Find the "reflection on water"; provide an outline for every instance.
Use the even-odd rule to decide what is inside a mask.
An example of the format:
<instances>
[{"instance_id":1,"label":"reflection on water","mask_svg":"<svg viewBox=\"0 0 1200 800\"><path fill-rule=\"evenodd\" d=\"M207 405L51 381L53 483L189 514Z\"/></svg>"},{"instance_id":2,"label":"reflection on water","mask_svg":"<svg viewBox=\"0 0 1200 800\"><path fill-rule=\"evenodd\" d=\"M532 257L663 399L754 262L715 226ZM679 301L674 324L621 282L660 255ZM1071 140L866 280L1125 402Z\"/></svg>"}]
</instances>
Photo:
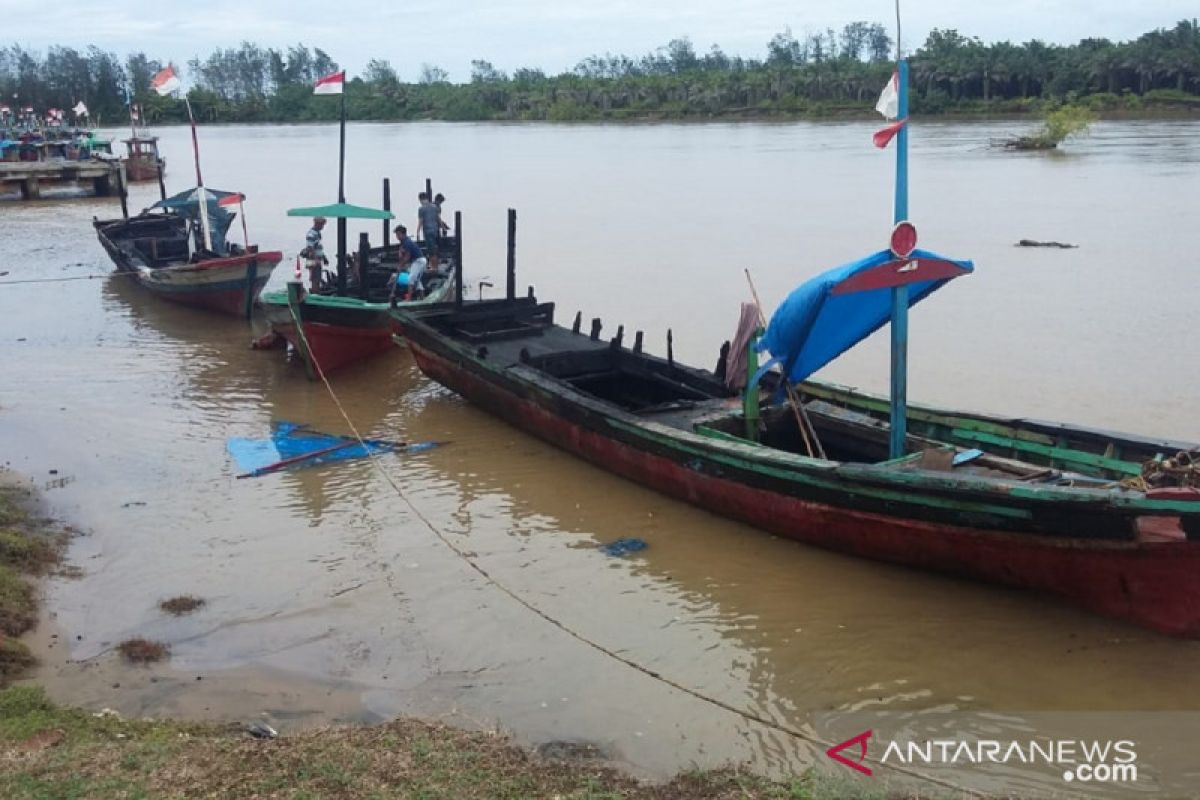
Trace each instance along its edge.
<instances>
[{"instance_id":1,"label":"reflection on water","mask_svg":"<svg viewBox=\"0 0 1200 800\"><path fill-rule=\"evenodd\" d=\"M71 480L47 493L56 511L86 532L70 553L86 577L50 585L50 603L77 659L101 658L122 637L145 634L172 642L174 670L282 676L338 691L298 690L274 703L347 719L347 691L371 714L419 713L511 729L525 742L585 738L649 775L737 759L780 771L812 762L821 749L742 720L625 667L534 616L481 578L432 535L426 521L466 551L498 582L580 635L677 682L762 717L836 741L858 732L839 728L864 712L1018 712L1043 711L1196 709L1199 649L1016 593L854 560L799 546L684 506L599 471L503 425L423 378L403 350L338 374L338 397L364 436L447 442L441 449L381 459L412 507L364 460L238 481L224 449L228 436L264 437L272 420L288 419L338 434L350 432L329 395L276 353L248 349L261 326L160 304L120 276L103 279L0 287L0 437L5 461L41 480L52 468ZM428 172L466 217L468 279L500 281L506 206L519 208L521 275L570 318L576 309L646 333L652 351L673 325L677 355L707 366L734 323L748 265L768 304L809 274L879 246L889 227L890 156L869 146L870 124L673 126L352 125L349 199L371 204L379 172L416 191ZM1182 369L1169 332L1189 330L1195 289L1187 259L1197 248L1194 189L1200 170L1197 123L1109 123L1056 157L996 153L984 145L1018 125L927 124L914 131L914 216L925 246L977 260L978 272L919 309L913 319L911 396L932 402L1040 416L1195 440L1200 372ZM281 211L325 196L278 180L300 158L333 176L332 127L207 128L203 140L214 185L246 190L252 235L266 246L298 249L304 226ZM110 201L88 199L1 207L0 248L21 278L80 277L110 271L88 223L113 212ZM149 712L188 707L189 683L170 696L81 693L68 678L55 688L63 698ZM886 382L886 343L881 338L829 369L830 378L881 390ZM209 605L192 617L164 618L156 603L182 591L206 597ZM650 545L632 558L608 559L596 546L627 535ZM1079 250L1046 252L1014 249L1021 237L1078 242ZM167 160L185 164L185 131L163 130ZM391 168L379 155L422 151L425 164ZM153 187L137 187L133 208L153 201ZM227 697L225 715L243 717L247 709Z\"/></svg>"}]
</instances>

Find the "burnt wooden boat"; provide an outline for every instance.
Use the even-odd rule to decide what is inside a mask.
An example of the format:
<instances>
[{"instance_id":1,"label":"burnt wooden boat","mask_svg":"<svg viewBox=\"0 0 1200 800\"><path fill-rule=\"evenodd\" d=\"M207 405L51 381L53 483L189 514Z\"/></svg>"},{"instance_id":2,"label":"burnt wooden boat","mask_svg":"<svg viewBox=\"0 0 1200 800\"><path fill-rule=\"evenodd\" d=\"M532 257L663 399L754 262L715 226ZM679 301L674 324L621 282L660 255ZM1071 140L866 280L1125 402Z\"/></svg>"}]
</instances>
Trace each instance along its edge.
<instances>
[{"instance_id":1,"label":"burnt wooden boat","mask_svg":"<svg viewBox=\"0 0 1200 800\"><path fill-rule=\"evenodd\" d=\"M131 273L134 280L154 295L172 302L248 318L259 295L283 255L278 251L259 251L256 246L241 246L225 241L225 234L235 215L221 208L220 202L227 198L238 200L242 197L236 193L205 190L210 223L210 249L204 246L200 233L196 189L161 201L140 214L131 217L106 220L93 219L93 225L99 241L120 272Z\"/></svg>"},{"instance_id":2,"label":"burnt wooden boat","mask_svg":"<svg viewBox=\"0 0 1200 800\"><path fill-rule=\"evenodd\" d=\"M509 299L398 309L393 313L422 372L511 424L628 479L706 509L780 535L847 554L1057 595L1085 609L1175 635L1200 637L1200 490L1186 487L1148 489L1140 480L1145 466L1189 451L1200 461L1195 445L1090 430L1079 427L910 406L904 456L889 459L889 402L847 388L806 381L796 386L801 404L825 447L825 459L805 456L793 412L785 405L761 403L758 441L748 438L743 399L713 373L643 353L640 334L630 348L621 333L605 342L595 326L591 332L556 325L554 304L510 295Z\"/></svg>"}]
</instances>

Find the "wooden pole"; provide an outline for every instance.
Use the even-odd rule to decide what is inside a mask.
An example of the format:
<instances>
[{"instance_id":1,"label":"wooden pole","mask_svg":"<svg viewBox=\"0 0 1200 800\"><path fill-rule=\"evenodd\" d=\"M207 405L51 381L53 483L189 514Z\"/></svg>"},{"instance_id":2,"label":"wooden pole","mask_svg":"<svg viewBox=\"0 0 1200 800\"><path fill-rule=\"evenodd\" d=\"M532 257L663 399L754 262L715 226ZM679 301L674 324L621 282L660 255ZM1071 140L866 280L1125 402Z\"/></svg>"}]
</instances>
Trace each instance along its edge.
<instances>
[{"instance_id":1,"label":"wooden pole","mask_svg":"<svg viewBox=\"0 0 1200 800\"><path fill-rule=\"evenodd\" d=\"M154 143L156 164L157 178L160 191L160 199L165 201L166 197L165 181L164 177L163 160L157 149L157 143Z\"/></svg>"},{"instance_id":2,"label":"wooden pole","mask_svg":"<svg viewBox=\"0 0 1200 800\"><path fill-rule=\"evenodd\" d=\"M306 374L309 380L315 380L316 376L315 369L307 346L307 342L303 326L303 319L302 306L304 299L304 292L303 285L298 281L290 281L287 285L287 292L289 311L296 329L296 340L297 348L305 365Z\"/></svg>"},{"instance_id":3,"label":"wooden pole","mask_svg":"<svg viewBox=\"0 0 1200 800\"><path fill-rule=\"evenodd\" d=\"M792 409L808 455L812 458L815 454L824 460L825 453L814 428L795 390L790 384L788 376L784 373L783 380L789 403ZM760 326L765 329L767 324L759 297L748 268L744 270L758 314ZM811 442L809 434L811 430Z\"/></svg>"},{"instance_id":4,"label":"wooden pole","mask_svg":"<svg viewBox=\"0 0 1200 800\"><path fill-rule=\"evenodd\" d=\"M119 163L116 170L116 174L118 186L117 186L123 218L128 220L127 193L125 167L124 163Z\"/></svg>"},{"instance_id":5,"label":"wooden pole","mask_svg":"<svg viewBox=\"0 0 1200 800\"><path fill-rule=\"evenodd\" d=\"M517 214L516 210L509 208L508 213L507 242L506 298L509 302L515 300L516 284L516 230Z\"/></svg>"},{"instance_id":6,"label":"wooden pole","mask_svg":"<svg viewBox=\"0 0 1200 800\"><path fill-rule=\"evenodd\" d=\"M338 217L337 224L337 242L338 246L337 261L337 292L339 296L345 296L347 291L347 222L345 217ZM344 84L340 96L340 124L338 203L345 203L344 178L345 169L346 115L346 94Z\"/></svg>"},{"instance_id":7,"label":"wooden pole","mask_svg":"<svg viewBox=\"0 0 1200 800\"><path fill-rule=\"evenodd\" d=\"M363 300L369 299L368 268L369 251L370 247L368 234L365 232L361 232L359 238L358 254L357 255L360 296Z\"/></svg>"},{"instance_id":8,"label":"wooden pole","mask_svg":"<svg viewBox=\"0 0 1200 800\"><path fill-rule=\"evenodd\" d=\"M457 276L455 292L455 304L456 308L461 309L463 304L463 291L464 277L462 251L462 218L461 211L455 211L455 261L454 268L457 272Z\"/></svg>"},{"instance_id":9,"label":"wooden pole","mask_svg":"<svg viewBox=\"0 0 1200 800\"><path fill-rule=\"evenodd\" d=\"M383 209L386 211L391 211L391 205L390 180L386 176L383 180L383 197L382 195ZM382 220L382 235L383 247L386 248L390 245L390 220Z\"/></svg>"}]
</instances>

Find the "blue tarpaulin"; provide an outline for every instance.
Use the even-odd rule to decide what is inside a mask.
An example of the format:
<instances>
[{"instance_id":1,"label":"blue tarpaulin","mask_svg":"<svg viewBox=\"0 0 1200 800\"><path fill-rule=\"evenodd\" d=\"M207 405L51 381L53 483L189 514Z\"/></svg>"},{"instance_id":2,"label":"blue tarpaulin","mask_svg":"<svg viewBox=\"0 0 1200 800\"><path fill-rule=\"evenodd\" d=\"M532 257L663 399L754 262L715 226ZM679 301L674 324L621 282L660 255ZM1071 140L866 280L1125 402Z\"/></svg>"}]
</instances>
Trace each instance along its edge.
<instances>
[{"instance_id":1,"label":"blue tarpaulin","mask_svg":"<svg viewBox=\"0 0 1200 800\"><path fill-rule=\"evenodd\" d=\"M897 257L888 250L882 250L862 259L827 271L807 281L792 292L774 313L757 348L769 351L772 357L760 370L759 377L775 364L781 364L791 383L797 383L805 379L877 330L890 320L892 305L892 289L881 288L835 295L834 288L855 276L893 260ZM914 304L945 284L949 278L909 283L909 305ZM914 249L911 260L934 259L950 263L968 272L974 269L972 262L949 259L928 251Z\"/></svg>"},{"instance_id":2,"label":"blue tarpaulin","mask_svg":"<svg viewBox=\"0 0 1200 800\"><path fill-rule=\"evenodd\" d=\"M235 215L219 205L218 201L223 198L232 196L239 193L210 189L205 187L206 208L209 222L214 252L224 253L226 236ZM193 188L154 203L150 208L161 208L175 212L199 224L199 188Z\"/></svg>"},{"instance_id":3,"label":"blue tarpaulin","mask_svg":"<svg viewBox=\"0 0 1200 800\"><path fill-rule=\"evenodd\" d=\"M289 459L339 447L331 452L295 463L294 467L305 467L363 457L371 453L387 452L396 448L395 443L372 440L366 440L366 446L344 437L307 431L303 425L285 421L273 422L271 437L266 439L230 438L227 442L227 449L241 470L248 475L260 474L264 468Z\"/></svg>"}]
</instances>

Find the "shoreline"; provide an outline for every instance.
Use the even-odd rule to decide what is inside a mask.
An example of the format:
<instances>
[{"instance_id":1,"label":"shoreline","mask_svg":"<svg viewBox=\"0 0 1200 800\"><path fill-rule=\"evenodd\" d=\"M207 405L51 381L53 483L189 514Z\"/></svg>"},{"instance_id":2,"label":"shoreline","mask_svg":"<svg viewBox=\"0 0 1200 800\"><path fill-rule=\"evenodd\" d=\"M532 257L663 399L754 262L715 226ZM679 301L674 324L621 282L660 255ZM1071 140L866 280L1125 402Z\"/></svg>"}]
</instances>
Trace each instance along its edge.
<instances>
[{"instance_id":1,"label":"shoreline","mask_svg":"<svg viewBox=\"0 0 1200 800\"><path fill-rule=\"evenodd\" d=\"M501 729L471 729L408 717L384 720L367 712L354 685L340 686L256 667L197 672L177 669L168 661L136 665L119 656L114 645L93 658L71 660L66 634L45 602L49 577L72 578L72 567L61 567L73 530L48 518L34 480L0 466L0 569L13 560L15 537L47 546L18 578L30 591L20 595L35 604L34 616L19 634L0 636L0 644L19 654L0 673L0 788L0 796L14 798L57 796L81 791L90 798L138 796L296 795L312 792L322 797L351 798L384 791L407 797L490 798L498 796L584 798L619 797L635 800L775 800L898 796L883 782L865 785L844 776L813 770L780 781L748 774L736 766L680 774L665 782L642 782L601 750L588 742L556 741L535 748L523 747ZM272 712L314 692L323 694L323 706L333 697L339 714ZM60 706L50 698L66 685L84 707ZM10 602L7 612L0 606L0 620L14 613ZM141 717L148 708L161 715L153 719Z\"/></svg>"}]
</instances>

